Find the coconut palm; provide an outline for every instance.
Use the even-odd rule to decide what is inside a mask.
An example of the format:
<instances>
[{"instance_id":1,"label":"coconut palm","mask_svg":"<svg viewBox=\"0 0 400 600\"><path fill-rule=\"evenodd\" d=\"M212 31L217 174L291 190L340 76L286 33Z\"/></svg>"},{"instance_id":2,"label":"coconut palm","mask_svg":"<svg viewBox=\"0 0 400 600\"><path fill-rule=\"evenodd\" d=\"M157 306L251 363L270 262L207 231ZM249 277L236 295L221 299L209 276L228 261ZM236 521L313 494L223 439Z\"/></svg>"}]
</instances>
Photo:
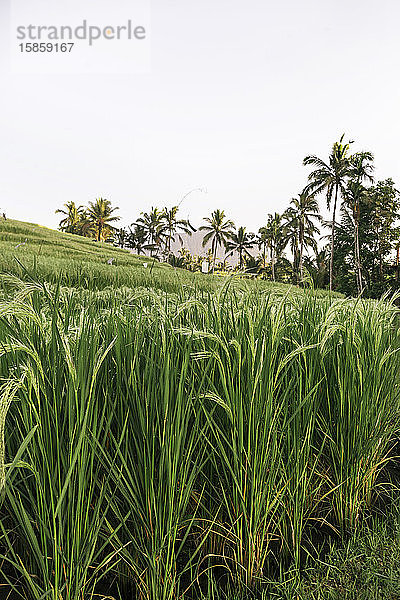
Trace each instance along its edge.
<instances>
[{"instance_id":1,"label":"coconut palm","mask_svg":"<svg viewBox=\"0 0 400 600\"><path fill-rule=\"evenodd\" d=\"M329 255L329 248L325 248L315 253L315 257L304 256L304 264L310 273L314 282L315 287L319 288L323 288L328 275Z\"/></svg>"},{"instance_id":2,"label":"coconut palm","mask_svg":"<svg viewBox=\"0 0 400 600\"><path fill-rule=\"evenodd\" d=\"M81 219L77 225L76 232L74 232L78 235L89 238L96 238L97 232L97 225L89 218L86 208L82 215Z\"/></svg>"},{"instance_id":3,"label":"coconut palm","mask_svg":"<svg viewBox=\"0 0 400 600\"><path fill-rule=\"evenodd\" d=\"M329 269L330 275L330 290L332 290L333 282L333 266L334 260L335 238L336 214L338 201L344 192L347 179L349 175L350 161L350 144L353 142L344 143L344 133L339 141L334 143L327 163L320 158L314 155L310 155L304 158L303 165L316 167L316 169L310 173L308 178L310 182L309 189L316 194L322 192L326 192L326 197L328 210L330 210L332 199L334 199L333 204L331 227L331 246L330 265Z\"/></svg>"},{"instance_id":4,"label":"coconut palm","mask_svg":"<svg viewBox=\"0 0 400 600\"><path fill-rule=\"evenodd\" d=\"M146 243L148 238L148 236L144 228L139 225L135 225L133 231L130 227L127 239L127 246L131 249L135 250L139 256L143 251L147 249Z\"/></svg>"},{"instance_id":5,"label":"coconut palm","mask_svg":"<svg viewBox=\"0 0 400 600\"><path fill-rule=\"evenodd\" d=\"M260 272L263 268L264 267L263 262L262 256L258 256L256 257L252 255L245 257L246 271L249 273L256 274Z\"/></svg>"},{"instance_id":6,"label":"coconut palm","mask_svg":"<svg viewBox=\"0 0 400 600\"><path fill-rule=\"evenodd\" d=\"M265 268L266 266L267 254L267 250L269 247L269 236L267 227L263 226L263 227L259 228L257 237L256 238L256 243L260 251L262 250L262 267Z\"/></svg>"},{"instance_id":7,"label":"coconut palm","mask_svg":"<svg viewBox=\"0 0 400 600\"><path fill-rule=\"evenodd\" d=\"M157 254L165 237L165 226L163 212L156 207L152 207L149 213L143 212L136 222L136 225L146 232L147 249L149 249L152 257L155 251Z\"/></svg>"},{"instance_id":8,"label":"coconut palm","mask_svg":"<svg viewBox=\"0 0 400 600\"><path fill-rule=\"evenodd\" d=\"M285 245L289 245L293 258L292 270L295 281L298 285L299 279L298 275L300 262L300 255L299 232L300 226L298 216L290 206L283 214L284 224L284 229Z\"/></svg>"},{"instance_id":9,"label":"coconut palm","mask_svg":"<svg viewBox=\"0 0 400 600\"><path fill-rule=\"evenodd\" d=\"M271 260L272 276L273 281L276 281L275 265L276 261L281 255L287 242L286 241L286 235L283 215L276 212L274 215L268 213L268 218L266 228L266 235L269 240L269 244Z\"/></svg>"},{"instance_id":10,"label":"coconut palm","mask_svg":"<svg viewBox=\"0 0 400 600\"><path fill-rule=\"evenodd\" d=\"M227 219L223 210L218 209L212 212L211 217L207 217L203 219L209 224L200 227L199 229L207 232L204 236L202 244L204 248L207 243L211 241L211 246L213 261L213 270L215 265L217 251L220 246L225 246L230 237L235 226L231 220Z\"/></svg>"},{"instance_id":11,"label":"coconut palm","mask_svg":"<svg viewBox=\"0 0 400 600\"><path fill-rule=\"evenodd\" d=\"M162 219L165 225L164 229L166 238L166 250L169 257L171 250L171 243L175 241L176 234L181 244L183 244L181 233L191 236L196 230L190 223L189 220L182 219L178 219L177 215L179 207L174 205L171 209L165 208L162 214Z\"/></svg>"},{"instance_id":12,"label":"coconut palm","mask_svg":"<svg viewBox=\"0 0 400 600\"><path fill-rule=\"evenodd\" d=\"M320 220L319 207L314 195L306 188L303 192L296 197L291 199L289 209L285 212L288 240L291 245L292 251L295 258L295 264L297 259L297 267L294 272L300 272L300 282L303 282L303 255L305 247L311 247L316 251L316 246L315 235L319 234L319 230L314 221Z\"/></svg>"},{"instance_id":13,"label":"coconut palm","mask_svg":"<svg viewBox=\"0 0 400 600\"><path fill-rule=\"evenodd\" d=\"M226 242L226 246L227 256L232 256L236 251L239 255L239 268L242 269L243 265L243 260L245 256L249 257L251 255L249 251L255 245L254 237L254 233L247 233L245 227L239 227L237 233L232 233L229 240Z\"/></svg>"},{"instance_id":14,"label":"coconut palm","mask_svg":"<svg viewBox=\"0 0 400 600\"><path fill-rule=\"evenodd\" d=\"M123 249L127 246L128 242L128 233L126 229L125 228L121 228L116 231L116 233L114 241L115 245Z\"/></svg>"},{"instance_id":15,"label":"coconut palm","mask_svg":"<svg viewBox=\"0 0 400 600\"><path fill-rule=\"evenodd\" d=\"M64 204L65 209L58 209L54 212L57 213L62 214L66 216L60 221L59 226L59 230L69 233L77 233L79 226L80 221L84 218L85 211L83 206L76 206L75 202L71 201Z\"/></svg>"},{"instance_id":16,"label":"coconut palm","mask_svg":"<svg viewBox=\"0 0 400 600\"><path fill-rule=\"evenodd\" d=\"M354 253L357 275L357 284L358 294L361 294L363 287L362 268L360 254L359 229L360 213L360 202L367 201L368 195L367 189L363 185L364 182L373 183L373 178L372 173L374 168L372 163L374 159L372 153L364 151L354 154L351 159L350 170L350 180L345 191L345 201L348 207L351 211L354 224Z\"/></svg>"},{"instance_id":17,"label":"coconut palm","mask_svg":"<svg viewBox=\"0 0 400 600\"><path fill-rule=\"evenodd\" d=\"M95 200L95 202L90 202L87 212L88 221L94 225L96 229L96 240L101 241L108 237L110 233L116 229L110 223L117 221L121 218L112 214L120 207L112 207L111 202L108 200L100 197Z\"/></svg>"},{"instance_id":18,"label":"coconut palm","mask_svg":"<svg viewBox=\"0 0 400 600\"><path fill-rule=\"evenodd\" d=\"M363 287L363 282L360 255L359 232L360 204L368 201L368 190L358 181L350 180L347 186L344 195L344 202L350 213L349 217L353 223L354 229L354 256L356 271L357 288L358 294L361 294Z\"/></svg>"}]
</instances>

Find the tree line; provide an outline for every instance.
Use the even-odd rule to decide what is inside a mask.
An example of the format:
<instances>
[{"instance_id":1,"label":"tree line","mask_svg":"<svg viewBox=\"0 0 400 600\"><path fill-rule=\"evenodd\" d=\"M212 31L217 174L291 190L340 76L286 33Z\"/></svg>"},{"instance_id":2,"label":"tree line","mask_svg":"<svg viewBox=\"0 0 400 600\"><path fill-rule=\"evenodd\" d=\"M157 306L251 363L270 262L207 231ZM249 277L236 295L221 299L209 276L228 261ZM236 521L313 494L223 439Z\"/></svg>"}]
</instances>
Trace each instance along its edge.
<instances>
[{"instance_id":1,"label":"tree line","mask_svg":"<svg viewBox=\"0 0 400 600\"><path fill-rule=\"evenodd\" d=\"M193 257L184 246L184 236L191 236L196 230L188 220L179 218L179 207L165 208L152 207L150 211L143 212L129 228L116 228L115 223L120 218L115 214L119 207L112 207L110 201L100 198L85 207L69 202L55 212L64 214L59 226L63 231L112 243L184 268L198 270L203 260L208 260L212 270L227 270L231 268L226 259L231 256L238 257L235 269L277 281L291 282L302 286L311 278L315 286L338 290L350 295L378 296L388 289L396 289L399 285L400 230L397 224L400 206L400 195L392 179L376 182L374 178L374 156L370 151L351 152L353 141L345 141L344 134L332 147L326 160L314 155L305 156L303 165L311 168L304 189L290 201L289 206L281 213L268 214L266 221L254 234L242 226L236 227L223 210L215 209L199 228L203 235L203 247L209 248L205 257ZM331 217L329 221L322 219L318 198L324 198ZM172 246L178 239L182 246L177 253L172 251ZM222 251L226 257L222 260L217 258ZM329 232L321 236L321 229Z\"/></svg>"}]
</instances>

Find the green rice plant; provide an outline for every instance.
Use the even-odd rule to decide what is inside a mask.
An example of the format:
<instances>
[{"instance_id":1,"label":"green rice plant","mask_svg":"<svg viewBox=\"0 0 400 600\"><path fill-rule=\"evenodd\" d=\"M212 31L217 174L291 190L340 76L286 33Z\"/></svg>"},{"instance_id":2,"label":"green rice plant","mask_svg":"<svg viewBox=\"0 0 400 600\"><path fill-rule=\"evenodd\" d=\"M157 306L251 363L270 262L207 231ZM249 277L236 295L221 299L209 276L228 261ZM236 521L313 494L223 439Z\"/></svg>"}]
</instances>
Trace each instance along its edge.
<instances>
[{"instance_id":1,"label":"green rice plant","mask_svg":"<svg viewBox=\"0 0 400 600\"><path fill-rule=\"evenodd\" d=\"M285 328L281 351L287 365L278 377L283 378L282 388L290 391L284 405L282 425L284 432L282 443L283 452L282 467L286 484L281 504L282 518L280 526L283 555L288 554L297 570L301 567L306 532L312 530L315 522L319 517L319 507L324 480L321 471L325 439L320 435L318 418L320 407L320 395L323 378L318 333L324 318L327 304L319 301L313 294L306 294L302 301L285 302Z\"/></svg>"},{"instance_id":2,"label":"green rice plant","mask_svg":"<svg viewBox=\"0 0 400 600\"><path fill-rule=\"evenodd\" d=\"M0 393L0 493L2 492L5 485L6 479L5 447L5 442L4 438L6 417L11 403L16 395L19 388L18 382L14 381L11 378L2 385Z\"/></svg>"},{"instance_id":3,"label":"green rice plant","mask_svg":"<svg viewBox=\"0 0 400 600\"><path fill-rule=\"evenodd\" d=\"M210 550L210 555L215 554L216 563L225 565L234 580L252 589L263 575L268 556L271 551L271 543L278 540L277 526L279 502L284 486L281 465L281 435L279 427L283 403L276 398L274 377L279 359L277 350L282 332L277 320L271 324L271 315L267 304L257 319L252 313L250 306L227 307L217 305L213 329L216 333L208 336L205 347L213 358L213 366L210 375L210 388L206 395L208 402L207 414L210 427L209 445L212 450L212 467L209 477L212 486L212 499L207 508L210 513L209 520L214 521L213 532L217 536L215 548ZM220 511L215 516L215 501ZM268 334L261 333L264 327L268 327Z\"/></svg>"},{"instance_id":4,"label":"green rice plant","mask_svg":"<svg viewBox=\"0 0 400 600\"><path fill-rule=\"evenodd\" d=\"M90 437L105 438L108 428L102 403L107 397L96 398L97 385L109 349L103 345L97 334L94 322L82 322L73 347L59 318L58 300L46 294L44 289L42 295L53 319L41 322L38 299L26 297L24 302L31 304L32 319L16 320L11 313L2 317L1 330L7 332L8 343L2 343L4 356L25 378L21 378L18 399L14 404L12 433L7 441L12 455L32 429L37 430L24 451L30 471L22 470L15 471L10 485L6 485L4 504L6 516L1 525L5 547L2 559L15 569L14 580L5 574L15 593L24 598L80 599L88 597L101 571L106 570L110 558L104 555L99 536L106 514L104 499L105 478L96 459L96 452Z\"/></svg>"},{"instance_id":5,"label":"green rice plant","mask_svg":"<svg viewBox=\"0 0 400 600\"><path fill-rule=\"evenodd\" d=\"M296 593L306 556L311 561L320 537L328 530L344 535L358 526L391 480L387 470L399 432L397 308L389 302L357 302L317 297L312 291L278 297L261 287L229 281L216 292L179 285L172 294L144 287L94 290L81 290L40 283L25 270L25 283L11 276L2 280L8 299L0 303L0 372L6 457L0 464L3 487L0 511L0 576L17 597L32 599L81 600L97 598L156 600L265 597L274 591L271 580L281 577L282 598Z\"/></svg>"},{"instance_id":6,"label":"green rice plant","mask_svg":"<svg viewBox=\"0 0 400 600\"><path fill-rule=\"evenodd\" d=\"M328 311L321 332L321 349L325 379L321 395L320 428L327 442L324 454L327 481L331 489L330 500L333 513L332 522L342 530L356 528L364 510L370 506L379 489L378 477L388 460L399 433L398 335L397 330L398 310L383 301L378 302L334 303Z\"/></svg>"},{"instance_id":7,"label":"green rice plant","mask_svg":"<svg viewBox=\"0 0 400 600\"><path fill-rule=\"evenodd\" d=\"M127 564L138 598L169 600L178 596L187 579L185 575L196 555L195 548L187 556L190 538L203 492L195 486L205 461L205 446L206 424L202 423L201 400L202 380L195 378L190 368L192 348L192 339L175 334L172 319L160 308L149 315L138 314L127 324L124 320L117 323L115 344L113 350L117 412L109 447L104 454L104 466L110 468L118 488L111 503L110 520L115 523L123 522L123 528L112 544ZM110 456L115 456L114 465L109 465ZM107 324L115 330L115 321Z\"/></svg>"},{"instance_id":8,"label":"green rice plant","mask_svg":"<svg viewBox=\"0 0 400 600\"><path fill-rule=\"evenodd\" d=\"M275 305L267 298L260 299L254 304L248 299L237 304L215 303L216 312L212 329L218 333L203 337L209 342L205 347L214 359L212 383L206 398L216 406L209 410L210 446L215 449L212 455L212 472L207 475L213 486L213 493L208 509L211 521L216 497L221 508L213 527L213 546L208 553L219 563L223 563L235 582L251 591L265 578L269 566L268 562L282 545L292 549L298 562L303 527L306 502L313 492L313 475L317 459L311 464L315 406L315 389L304 391L298 365L309 349L308 345L287 344L288 315L285 314L287 298Z\"/></svg>"}]
</instances>

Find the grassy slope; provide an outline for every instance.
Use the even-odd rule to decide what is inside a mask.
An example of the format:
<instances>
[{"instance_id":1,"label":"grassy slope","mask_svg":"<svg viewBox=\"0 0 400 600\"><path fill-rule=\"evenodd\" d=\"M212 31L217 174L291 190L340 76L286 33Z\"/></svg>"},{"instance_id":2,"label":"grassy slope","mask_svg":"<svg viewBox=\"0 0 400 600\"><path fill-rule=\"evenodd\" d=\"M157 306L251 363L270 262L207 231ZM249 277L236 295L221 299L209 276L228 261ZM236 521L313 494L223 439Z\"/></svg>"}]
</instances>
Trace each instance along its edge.
<instances>
[{"instance_id":1,"label":"grassy slope","mask_svg":"<svg viewBox=\"0 0 400 600\"><path fill-rule=\"evenodd\" d=\"M19 275L24 273L17 261L21 262L30 272L35 272L40 278L55 282L59 277L64 285L72 287L81 286L96 289L125 286L130 287L149 286L173 291L176 284L176 276L173 268L168 265L155 263L151 273L142 264L147 262L151 266L151 260L132 255L129 251L116 248L108 244L99 243L75 235L63 233L38 225L12 220L0 221L0 270ZM185 272L180 278L189 284L194 280L193 275ZM106 264L109 258L115 259L113 265Z\"/></svg>"},{"instance_id":2,"label":"grassy slope","mask_svg":"<svg viewBox=\"0 0 400 600\"><path fill-rule=\"evenodd\" d=\"M24 273L18 261L30 272L41 279L52 282L60 280L63 285L70 287L80 286L91 289L103 289L108 287L151 288L168 292L179 292L187 286L203 291L212 291L217 289L227 280L210 275L205 275L174 268L167 264L154 262L147 257L140 257L133 255L127 250L123 250L104 243L98 243L75 235L62 233L39 225L13 220L0 220L0 272L5 272L24 277ZM262 281L250 282L250 285L273 291L276 295L283 295L290 291L300 293L302 291L285 284L273 284ZM114 265L108 265L107 260L114 257ZM325 295L324 290L317 290L318 295ZM243 279L239 285L248 285ZM148 267L143 267L146 262Z\"/></svg>"}]
</instances>

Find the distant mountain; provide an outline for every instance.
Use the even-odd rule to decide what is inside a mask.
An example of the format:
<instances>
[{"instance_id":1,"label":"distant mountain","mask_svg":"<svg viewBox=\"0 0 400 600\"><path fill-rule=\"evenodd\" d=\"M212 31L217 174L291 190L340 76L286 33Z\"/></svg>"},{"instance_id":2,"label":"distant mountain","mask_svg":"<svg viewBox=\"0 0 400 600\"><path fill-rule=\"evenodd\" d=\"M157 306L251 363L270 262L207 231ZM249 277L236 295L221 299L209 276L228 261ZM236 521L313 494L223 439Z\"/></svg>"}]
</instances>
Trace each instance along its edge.
<instances>
[{"instance_id":1,"label":"distant mountain","mask_svg":"<svg viewBox=\"0 0 400 600\"><path fill-rule=\"evenodd\" d=\"M176 235L176 241L171 243L171 250L174 254L178 255L180 248L184 247L194 256L206 256L211 246L211 242L207 243L204 248L202 244L205 232L197 230L190 236L186 234L181 234L182 244L179 240L178 235ZM226 259L225 247L219 246L217 253L217 260L221 261L225 259L229 265L233 266L237 265L239 261L239 257L237 253L227 258ZM251 255L255 257L260 254L258 247L256 245L250 252ZM142 253L145 255L150 255L149 251ZM131 249L132 255L137 253Z\"/></svg>"},{"instance_id":2,"label":"distant mountain","mask_svg":"<svg viewBox=\"0 0 400 600\"><path fill-rule=\"evenodd\" d=\"M211 243L206 244L203 248L202 241L206 232L198 230L190 236L185 234L181 235L183 244L181 244L176 235L176 241L171 244L171 249L176 255L183 245L192 255L205 256L211 247ZM225 248L220 246L217 253L217 259L222 260L226 257ZM228 264L235 265L238 263L238 256L237 253L227 259ZM252 256L257 256L259 253L258 247L256 246L251 252Z\"/></svg>"},{"instance_id":3,"label":"distant mountain","mask_svg":"<svg viewBox=\"0 0 400 600\"><path fill-rule=\"evenodd\" d=\"M205 256L209 248L211 248L211 243L209 243L203 248L202 243L204 236L205 232L201 231L196 231L190 236L186 234L181 235L183 244L181 244L176 235L176 241L172 243L171 248L174 253L177 253L182 246L186 248L193 255L201 255ZM225 256L224 249L220 247L216 257L219 259L223 259Z\"/></svg>"}]
</instances>

